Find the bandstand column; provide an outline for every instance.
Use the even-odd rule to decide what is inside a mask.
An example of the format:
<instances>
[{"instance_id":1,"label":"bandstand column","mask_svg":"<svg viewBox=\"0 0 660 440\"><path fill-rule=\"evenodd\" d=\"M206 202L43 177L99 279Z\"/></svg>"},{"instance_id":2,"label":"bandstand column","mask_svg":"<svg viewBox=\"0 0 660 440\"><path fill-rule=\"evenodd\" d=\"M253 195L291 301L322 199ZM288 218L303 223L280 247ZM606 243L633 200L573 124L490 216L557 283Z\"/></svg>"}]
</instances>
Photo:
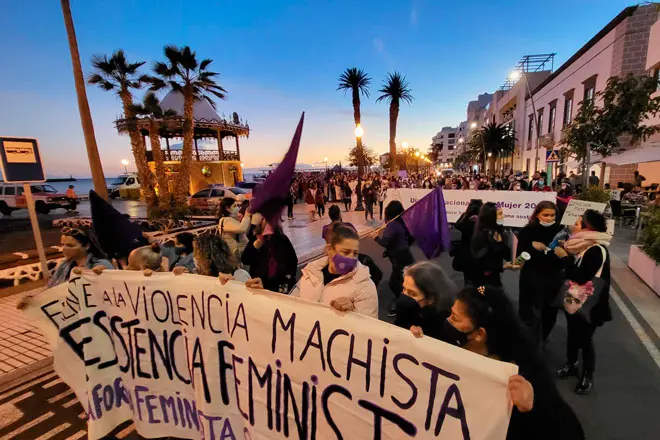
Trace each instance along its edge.
<instances>
[{"instance_id":1,"label":"bandstand column","mask_svg":"<svg viewBox=\"0 0 660 440\"><path fill-rule=\"evenodd\" d=\"M236 148L236 150L238 158L239 163L240 161L240 155L239 138L237 133L235 136Z\"/></svg>"},{"instance_id":2,"label":"bandstand column","mask_svg":"<svg viewBox=\"0 0 660 440\"><path fill-rule=\"evenodd\" d=\"M196 160L198 161L200 160L198 148L198 140L195 136L194 141L194 143L196 156Z\"/></svg>"},{"instance_id":3,"label":"bandstand column","mask_svg":"<svg viewBox=\"0 0 660 440\"><path fill-rule=\"evenodd\" d=\"M171 161L171 152L170 148L169 139L168 137L165 137L166 147L167 151L167 155L168 161Z\"/></svg>"},{"instance_id":4,"label":"bandstand column","mask_svg":"<svg viewBox=\"0 0 660 440\"><path fill-rule=\"evenodd\" d=\"M217 131L217 142L218 146L219 158L220 161L224 160L224 153L222 137L221 131L219 128Z\"/></svg>"}]
</instances>

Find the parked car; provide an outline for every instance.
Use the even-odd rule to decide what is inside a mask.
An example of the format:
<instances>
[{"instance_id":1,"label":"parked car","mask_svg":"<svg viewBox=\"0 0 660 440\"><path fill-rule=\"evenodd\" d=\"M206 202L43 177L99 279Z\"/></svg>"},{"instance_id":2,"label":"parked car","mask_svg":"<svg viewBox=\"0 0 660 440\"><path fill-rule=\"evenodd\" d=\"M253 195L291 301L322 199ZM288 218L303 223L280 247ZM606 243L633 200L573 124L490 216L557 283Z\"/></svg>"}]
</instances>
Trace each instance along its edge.
<instances>
[{"instance_id":1,"label":"parked car","mask_svg":"<svg viewBox=\"0 0 660 440\"><path fill-rule=\"evenodd\" d=\"M118 176L116 180L112 182L111 187L109 190L109 196L114 199L120 197L120 191L124 192L126 195L126 191L133 190L139 190L141 188L137 173L126 173Z\"/></svg>"},{"instance_id":2,"label":"parked car","mask_svg":"<svg viewBox=\"0 0 660 440\"><path fill-rule=\"evenodd\" d=\"M226 197L235 198L240 195L243 195L246 199L250 199L252 196L251 191L236 187L213 186L203 189L189 197L187 201L188 205L202 210L215 212L219 206L222 199Z\"/></svg>"},{"instance_id":3,"label":"parked car","mask_svg":"<svg viewBox=\"0 0 660 440\"><path fill-rule=\"evenodd\" d=\"M264 182L236 182L235 186L246 191L251 194L252 194L254 188Z\"/></svg>"},{"instance_id":4,"label":"parked car","mask_svg":"<svg viewBox=\"0 0 660 440\"><path fill-rule=\"evenodd\" d=\"M58 208L69 209L71 205L65 194L59 193L51 185L41 184L31 184L30 186L37 213L42 214L47 214L52 210ZM10 215L13 211L21 209L27 209L27 201L24 192L23 184L0 183L0 212L4 215Z\"/></svg>"}]
</instances>

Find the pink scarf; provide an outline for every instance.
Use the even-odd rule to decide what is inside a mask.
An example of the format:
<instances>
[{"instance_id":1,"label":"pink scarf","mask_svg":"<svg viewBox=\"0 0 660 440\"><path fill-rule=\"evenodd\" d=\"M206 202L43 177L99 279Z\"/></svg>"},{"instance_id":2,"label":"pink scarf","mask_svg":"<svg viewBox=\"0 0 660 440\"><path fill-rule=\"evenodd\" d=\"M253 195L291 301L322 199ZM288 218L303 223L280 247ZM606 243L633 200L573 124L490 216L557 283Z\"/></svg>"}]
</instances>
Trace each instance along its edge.
<instances>
[{"instance_id":1,"label":"pink scarf","mask_svg":"<svg viewBox=\"0 0 660 440\"><path fill-rule=\"evenodd\" d=\"M612 236L604 232L591 231L585 230L587 231L582 231L572 234L564 244L564 248L569 254L578 255L595 245L609 246Z\"/></svg>"}]
</instances>

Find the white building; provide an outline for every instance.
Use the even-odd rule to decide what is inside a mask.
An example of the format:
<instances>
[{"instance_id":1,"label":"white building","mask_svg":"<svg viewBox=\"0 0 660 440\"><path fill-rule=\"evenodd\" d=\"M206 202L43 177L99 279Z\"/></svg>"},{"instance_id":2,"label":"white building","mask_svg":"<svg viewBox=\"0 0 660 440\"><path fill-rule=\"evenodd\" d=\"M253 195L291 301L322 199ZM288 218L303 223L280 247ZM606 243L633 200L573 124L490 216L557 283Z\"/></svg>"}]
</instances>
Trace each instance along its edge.
<instances>
[{"instance_id":1,"label":"white building","mask_svg":"<svg viewBox=\"0 0 660 440\"><path fill-rule=\"evenodd\" d=\"M452 163L458 151L458 147L465 142L465 135L467 127L467 122L463 121L456 127L443 127L441 131L436 134L432 139L431 148L438 150L438 163Z\"/></svg>"}]
</instances>

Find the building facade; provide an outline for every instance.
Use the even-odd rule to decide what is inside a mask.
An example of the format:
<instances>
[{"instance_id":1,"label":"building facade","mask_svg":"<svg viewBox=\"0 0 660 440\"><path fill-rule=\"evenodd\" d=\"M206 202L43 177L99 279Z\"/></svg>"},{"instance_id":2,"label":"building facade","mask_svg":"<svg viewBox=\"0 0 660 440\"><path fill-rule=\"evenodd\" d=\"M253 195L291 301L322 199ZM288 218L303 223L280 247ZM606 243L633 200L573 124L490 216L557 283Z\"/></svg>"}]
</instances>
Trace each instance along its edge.
<instances>
[{"instance_id":1,"label":"building facade","mask_svg":"<svg viewBox=\"0 0 660 440\"><path fill-rule=\"evenodd\" d=\"M431 148L438 153L437 162L441 164L452 164L455 157L459 150L459 148L465 141L465 135L467 126L467 122L463 121L456 127L445 127L432 138ZM445 167L450 167L449 165L445 165Z\"/></svg>"}]
</instances>

